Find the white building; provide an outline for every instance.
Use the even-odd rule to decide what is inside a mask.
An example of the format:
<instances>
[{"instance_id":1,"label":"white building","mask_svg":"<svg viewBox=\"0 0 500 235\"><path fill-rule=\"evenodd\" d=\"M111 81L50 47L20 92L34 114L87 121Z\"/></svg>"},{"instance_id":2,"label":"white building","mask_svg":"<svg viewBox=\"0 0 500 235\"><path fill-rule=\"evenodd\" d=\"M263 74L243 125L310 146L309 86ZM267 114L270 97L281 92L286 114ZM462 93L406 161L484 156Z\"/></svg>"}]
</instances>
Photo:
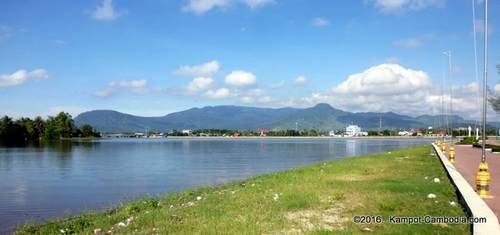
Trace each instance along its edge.
<instances>
[{"instance_id":1,"label":"white building","mask_svg":"<svg viewBox=\"0 0 500 235\"><path fill-rule=\"evenodd\" d=\"M364 134L364 133L361 132L361 128L359 126L355 125L350 125L346 127L345 135L351 137L356 136L360 136Z\"/></svg>"},{"instance_id":2,"label":"white building","mask_svg":"<svg viewBox=\"0 0 500 235\"><path fill-rule=\"evenodd\" d=\"M333 130L329 131L329 136L335 136L335 132L336 131Z\"/></svg>"},{"instance_id":3,"label":"white building","mask_svg":"<svg viewBox=\"0 0 500 235\"><path fill-rule=\"evenodd\" d=\"M184 129L183 131L182 129L182 134L185 134L190 135L192 132L192 130L188 129Z\"/></svg>"},{"instance_id":4,"label":"white building","mask_svg":"<svg viewBox=\"0 0 500 235\"><path fill-rule=\"evenodd\" d=\"M410 136L414 133L407 131L401 131L397 133L399 134L397 135L402 136Z\"/></svg>"}]
</instances>

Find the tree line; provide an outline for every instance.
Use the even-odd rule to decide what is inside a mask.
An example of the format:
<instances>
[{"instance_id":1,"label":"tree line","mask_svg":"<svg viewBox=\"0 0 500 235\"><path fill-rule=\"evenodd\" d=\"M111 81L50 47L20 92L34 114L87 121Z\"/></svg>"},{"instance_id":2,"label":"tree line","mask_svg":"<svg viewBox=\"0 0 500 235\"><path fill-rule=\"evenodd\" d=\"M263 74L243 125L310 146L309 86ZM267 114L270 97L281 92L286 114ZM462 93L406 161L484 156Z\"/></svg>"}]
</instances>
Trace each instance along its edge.
<instances>
[{"instance_id":1,"label":"tree line","mask_svg":"<svg viewBox=\"0 0 500 235\"><path fill-rule=\"evenodd\" d=\"M71 115L65 112L61 112L55 117L50 116L46 119L39 117L32 119L23 117L16 120L7 116L3 116L0 120L0 142L8 144L19 144L28 142L60 140L60 139L76 137L100 137L100 133L94 130L92 126L85 124L79 127L75 125Z\"/></svg>"}]
</instances>

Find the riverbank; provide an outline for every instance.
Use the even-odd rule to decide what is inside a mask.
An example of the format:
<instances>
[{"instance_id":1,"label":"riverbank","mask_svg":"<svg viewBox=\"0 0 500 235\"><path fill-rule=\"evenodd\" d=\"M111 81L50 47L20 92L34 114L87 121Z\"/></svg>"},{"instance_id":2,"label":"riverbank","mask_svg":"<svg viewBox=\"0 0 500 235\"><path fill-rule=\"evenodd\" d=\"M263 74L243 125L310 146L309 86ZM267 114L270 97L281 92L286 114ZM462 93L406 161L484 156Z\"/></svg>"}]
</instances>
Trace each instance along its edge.
<instances>
[{"instance_id":1,"label":"riverbank","mask_svg":"<svg viewBox=\"0 0 500 235\"><path fill-rule=\"evenodd\" d=\"M389 223L389 216L465 216L463 209L457 202L457 196L438 160L432 153L430 145L322 163L283 172L265 175L216 187L202 188L168 195L160 199L143 199L123 204L115 209L96 213L89 213L70 218L51 221L40 225L26 225L18 229L17 234L87 234L111 232L115 234L158 234L175 233L188 234L199 233L214 234L218 233L239 234L270 234L335 231L354 233L366 231L406 234L415 233L435 233L466 234L470 233L470 225L437 224L401 225ZM356 215L381 215L384 221L380 224L354 224L352 218ZM429 194L433 194L436 198L428 198Z\"/></svg>"}]
</instances>

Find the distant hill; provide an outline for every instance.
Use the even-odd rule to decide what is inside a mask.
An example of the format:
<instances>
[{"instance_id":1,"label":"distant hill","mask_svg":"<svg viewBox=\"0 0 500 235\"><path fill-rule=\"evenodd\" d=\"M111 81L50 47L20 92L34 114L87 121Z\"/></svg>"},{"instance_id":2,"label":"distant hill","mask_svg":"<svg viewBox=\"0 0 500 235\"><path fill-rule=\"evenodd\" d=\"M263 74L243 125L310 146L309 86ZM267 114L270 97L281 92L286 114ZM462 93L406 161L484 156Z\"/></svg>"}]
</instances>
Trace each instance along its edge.
<instances>
[{"instance_id":1,"label":"distant hill","mask_svg":"<svg viewBox=\"0 0 500 235\"><path fill-rule=\"evenodd\" d=\"M200 108L194 108L160 117L141 117L110 110L95 110L80 114L75 119L76 125L90 124L99 131L108 132L143 131L147 129L151 131L160 131L188 129L211 129L256 130L262 128L283 130L288 129L312 129L323 130L340 129L350 124L356 124L365 129L378 129L381 120L383 129L402 128L421 128L439 125L443 116L435 116L425 115L417 117L412 117L391 112L383 113L368 112L364 113L352 113L333 108L328 104L320 104L309 108L262 108L238 106L211 106ZM474 123L457 116L453 116L454 123L461 124Z\"/></svg>"}]
</instances>

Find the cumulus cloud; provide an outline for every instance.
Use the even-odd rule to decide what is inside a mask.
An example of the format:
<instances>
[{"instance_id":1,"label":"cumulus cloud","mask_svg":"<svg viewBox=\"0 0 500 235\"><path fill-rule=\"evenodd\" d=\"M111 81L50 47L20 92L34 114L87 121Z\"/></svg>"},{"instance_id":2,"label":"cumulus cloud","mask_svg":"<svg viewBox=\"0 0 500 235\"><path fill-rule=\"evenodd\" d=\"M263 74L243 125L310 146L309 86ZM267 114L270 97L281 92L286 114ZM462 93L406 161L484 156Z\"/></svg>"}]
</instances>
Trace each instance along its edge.
<instances>
[{"instance_id":1,"label":"cumulus cloud","mask_svg":"<svg viewBox=\"0 0 500 235\"><path fill-rule=\"evenodd\" d=\"M266 5L275 3L275 0L242 0L243 3L249 7L253 9L265 6Z\"/></svg>"},{"instance_id":2,"label":"cumulus cloud","mask_svg":"<svg viewBox=\"0 0 500 235\"><path fill-rule=\"evenodd\" d=\"M214 81L212 78L208 77L199 77L195 78L188 84L187 89L190 92L196 92L204 90L210 87L214 82Z\"/></svg>"},{"instance_id":3,"label":"cumulus cloud","mask_svg":"<svg viewBox=\"0 0 500 235\"><path fill-rule=\"evenodd\" d=\"M188 4L183 7L183 10L187 12L191 12L197 14L202 14L213 9L218 8L222 8L226 7L230 4L231 0L190 0Z\"/></svg>"},{"instance_id":4,"label":"cumulus cloud","mask_svg":"<svg viewBox=\"0 0 500 235\"><path fill-rule=\"evenodd\" d=\"M4 74L0 75L0 87L16 86L25 83L27 80L32 79L44 79L49 77L48 72L44 69L34 69L36 70L29 71L23 70L19 70L11 74Z\"/></svg>"},{"instance_id":5,"label":"cumulus cloud","mask_svg":"<svg viewBox=\"0 0 500 235\"><path fill-rule=\"evenodd\" d=\"M125 10L115 10L113 6L112 0L103 0L101 5L97 6L95 10L93 11L92 16L94 19L102 21L112 21L117 19L129 13Z\"/></svg>"},{"instance_id":6,"label":"cumulus cloud","mask_svg":"<svg viewBox=\"0 0 500 235\"><path fill-rule=\"evenodd\" d=\"M424 72L405 68L397 64L383 64L369 68L361 73L350 75L348 79L334 88L335 92L343 94L372 94L391 95L412 92L428 87L431 83L428 75Z\"/></svg>"},{"instance_id":7,"label":"cumulus cloud","mask_svg":"<svg viewBox=\"0 0 500 235\"><path fill-rule=\"evenodd\" d=\"M232 95L229 89L225 88L218 88L220 89L212 90L208 90L205 94L206 97L214 99L219 99L226 98Z\"/></svg>"},{"instance_id":8,"label":"cumulus cloud","mask_svg":"<svg viewBox=\"0 0 500 235\"><path fill-rule=\"evenodd\" d=\"M330 21L326 19L321 17L317 17L312 20L312 25L315 27L324 27L330 25Z\"/></svg>"},{"instance_id":9,"label":"cumulus cloud","mask_svg":"<svg viewBox=\"0 0 500 235\"><path fill-rule=\"evenodd\" d=\"M437 7L441 7L445 5L445 0L373 0L375 7L385 12L398 12L410 10L416 11L421 10L427 8Z\"/></svg>"},{"instance_id":10,"label":"cumulus cloud","mask_svg":"<svg viewBox=\"0 0 500 235\"><path fill-rule=\"evenodd\" d=\"M95 93L96 96L101 97L107 97L117 92L122 90L129 91L135 93L144 93L148 90L146 89L147 85L147 80L143 79L139 80L127 80L113 81L109 82L107 86L103 89Z\"/></svg>"},{"instance_id":11,"label":"cumulus cloud","mask_svg":"<svg viewBox=\"0 0 500 235\"><path fill-rule=\"evenodd\" d=\"M256 84L256 76L252 73L244 71L234 71L227 75L225 79L226 84L227 84L238 87L244 87L251 86Z\"/></svg>"},{"instance_id":12,"label":"cumulus cloud","mask_svg":"<svg viewBox=\"0 0 500 235\"><path fill-rule=\"evenodd\" d=\"M189 2L181 9L186 12L191 12L200 15L212 10L219 8L225 9L230 5L236 3L240 3L252 9L263 7L270 4L276 3L276 0L189 0Z\"/></svg>"},{"instance_id":13,"label":"cumulus cloud","mask_svg":"<svg viewBox=\"0 0 500 235\"><path fill-rule=\"evenodd\" d=\"M272 89L278 89L283 87L284 85L285 87L286 81L284 80L279 80L281 81L271 84L270 87Z\"/></svg>"},{"instance_id":14,"label":"cumulus cloud","mask_svg":"<svg viewBox=\"0 0 500 235\"><path fill-rule=\"evenodd\" d=\"M458 114L465 118L476 119L480 117L480 111L477 96L478 98L479 85L474 83L453 86L453 95L452 97L448 88L443 95L440 89L432 84L437 84L423 71L411 69L395 64L382 64L370 68L360 73L353 74L341 83L328 90L321 92L314 92L310 96L286 100L281 102L283 105L307 107L321 102L328 103L335 107L352 112L386 112L390 111L402 114L413 116L428 114L433 115L438 115L441 111L443 101L446 109L450 109L450 100L453 104L453 114Z\"/></svg>"},{"instance_id":15,"label":"cumulus cloud","mask_svg":"<svg viewBox=\"0 0 500 235\"><path fill-rule=\"evenodd\" d=\"M404 48L417 48L422 46L423 44L422 40L418 38L413 38L413 37L411 38L407 38L398 40L393 43L395 45L393 46Z\"/></svg>"},{"instance_id":16,"label":"cumulus cloud","mask_svg":"<svg viewBox=\"0 0 500 235\"><path fill-rule=\"evenodd\" d=\"M305 76L301 75L302 76L298 76L294 81L295 84L298 85L303 85L307 83L307 78Z\"/></svg>"},{"instance_id":17,"label":"cumulus cloud","mask_svg":"<svg viewBox=\"0 0 500 235\"><path fill-rule=\"evenodd\" d=\"M220 67L220 65L218 61L214 60L200 65L190 66L186 65L182 66L173 72L174 75L179 76L187 76L196 77L211 76L219 71Z\"/></svg>"}]
</instances>

